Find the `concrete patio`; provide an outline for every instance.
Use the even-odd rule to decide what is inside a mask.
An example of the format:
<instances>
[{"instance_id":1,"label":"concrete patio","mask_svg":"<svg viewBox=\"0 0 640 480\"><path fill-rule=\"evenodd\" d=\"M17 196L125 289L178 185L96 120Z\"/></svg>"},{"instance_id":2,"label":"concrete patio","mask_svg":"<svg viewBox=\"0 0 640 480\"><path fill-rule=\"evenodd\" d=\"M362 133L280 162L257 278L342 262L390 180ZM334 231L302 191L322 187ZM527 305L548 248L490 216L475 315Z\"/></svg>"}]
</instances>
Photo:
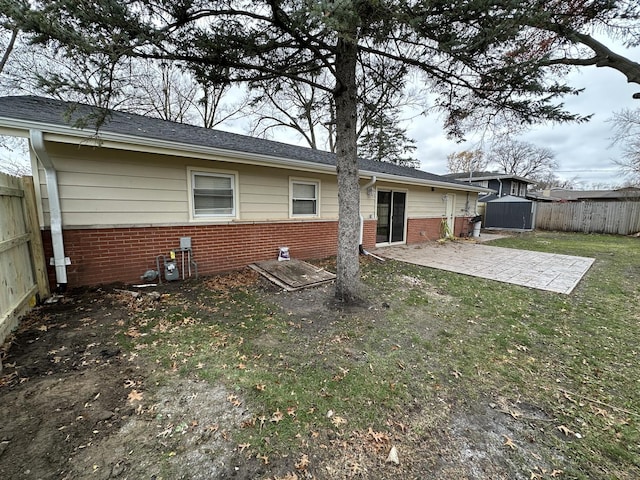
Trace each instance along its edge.
<instances>
[{"instance_id":1,"label":"concrete patio","mask_svg":"<svg viewBox=\"0 0 640 480\"><path fill-rule=\"evenodd\" d=\"M447 241L443 243L433 242L409 246L403 245L378 248L375 252L376 255L409 263L532 288L566 294L570 294L594 262L593 258L539 252L498 247L468 241L458 242Z\"/></svg>"}]
</instances>

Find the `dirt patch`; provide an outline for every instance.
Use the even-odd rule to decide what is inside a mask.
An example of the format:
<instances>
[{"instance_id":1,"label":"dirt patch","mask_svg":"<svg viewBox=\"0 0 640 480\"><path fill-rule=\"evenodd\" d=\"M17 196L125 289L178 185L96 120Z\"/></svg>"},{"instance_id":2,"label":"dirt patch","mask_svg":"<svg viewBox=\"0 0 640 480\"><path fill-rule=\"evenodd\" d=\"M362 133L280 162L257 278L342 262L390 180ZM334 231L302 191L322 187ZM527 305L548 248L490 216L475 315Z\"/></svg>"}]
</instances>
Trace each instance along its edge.
<instances>
[{"instance_id":1,"label":"dirt patch","mask_svg":"<svg viewBox=\"0 0 640 480\"><path fill-rule=\"evenodd\" d=\"M127 352L118 345L118 335L136 335L129 327L128 318L135 311L157 308L166 292L136 293L114 289L77 292L60 299L58 303L37 308L29 315L4 347L4 368L0 382L0 478L14 479L147 478L223 478L236 470L229 460L234 450L230 443L230 432L242 423L245 413L241 408L230 408L225 388L185 379L165 378L165 385L156 384L155 366L145 363L136 352Z\"/></svg>"}]
</instances>

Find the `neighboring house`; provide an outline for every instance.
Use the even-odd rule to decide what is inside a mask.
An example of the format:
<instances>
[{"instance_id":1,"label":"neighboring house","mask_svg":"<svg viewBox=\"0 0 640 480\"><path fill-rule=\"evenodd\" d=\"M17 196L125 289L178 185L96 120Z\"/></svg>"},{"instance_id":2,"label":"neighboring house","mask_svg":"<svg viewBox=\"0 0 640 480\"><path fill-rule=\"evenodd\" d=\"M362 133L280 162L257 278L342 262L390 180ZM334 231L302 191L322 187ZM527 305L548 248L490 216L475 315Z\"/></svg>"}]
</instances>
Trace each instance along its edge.
<instances>
[{"instance_id":1,"label":"neighboring house","mask_svg":"<svg viewBox=\"0 0 640 480\"><path fill-rule=\"evenodd\" d=\"M479 201L484 202L497 198L510 195L516 197L526 197L529 185L536 183L526 178L511 174L498 173L492 172L477 172L464 172L448 174L444 175L445 177L468 183L493 190L494 192L479 199Z\"/></svg>"},{"instance_id":2,"label":"neighboring house","mask_svg":"<svg viewBox=\"0 0 640 480\"><path fill-rule=\"evenodd\" d=\"M478 214L483 216L483 228L529 230L535 227L535 204L526 198L528 194L528 186L536 182L523 177L511 174L504 174L492 172L463 172L444 175L450 178L493 190L493 193L478 198Z\"/></svg>"},{"instance_id":3,"label":"neighboring house","mask_svg":"<svg viewBox=\"0 0 640 480\"><path fill-rule=\"evenodd\" d=\"M543 202L565 202L588 201L640 201L640 188L636 187L627 187L614 190L573 190L558 188L547 189L540 192L530 192L527 196L531 199Z\"/></svg>"},{"instance_id":4,"label":"neighboring house","mask_svg":"<svg viewBox=\"0 0 640 480\"><path fill-rule=\"evenodd\" d=\"M46 253L54 265L49 278L63 287L117 282L138 283L146 270L156 268L155 258L180 247L180 237L188 237L201 275L240 268L252 262L277 257L279 247L288 246L292 258L309 259L335 255L337 248L338 190L334 154L246 136L113 111L99 130L70 126L93 111L90 107L38 97L0 97L0 134L29 137L39 213ZM443 220L458 236L468 228L468 217L475 215L477 195L488 190L418 170L386 163L360 160L362 243L365 248L400 243L412 244L441 237Z\"/></svg>"}]
</instances>

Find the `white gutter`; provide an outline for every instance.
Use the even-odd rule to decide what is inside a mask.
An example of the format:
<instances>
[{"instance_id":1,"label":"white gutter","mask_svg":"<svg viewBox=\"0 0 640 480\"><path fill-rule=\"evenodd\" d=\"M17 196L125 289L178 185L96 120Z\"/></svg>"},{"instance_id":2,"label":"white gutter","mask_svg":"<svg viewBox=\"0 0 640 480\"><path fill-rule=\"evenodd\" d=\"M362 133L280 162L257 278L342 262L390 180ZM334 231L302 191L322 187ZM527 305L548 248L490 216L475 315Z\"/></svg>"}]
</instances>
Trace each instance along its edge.
<instances>
[{"instance_id":1,"label":"white gutter","mask_svg":"<svg viewBox=\"0 0 640 480\"><path fill-rule=\"evenodd\" d=\"M498 195L498 197L502 197L502 190L503 186L502 181L499 177L497 180L498 181L500 185Z\"/></svg>"},{"instance_id":2,"label":"white gutter","mask_svg":"<svg viewBox=\"0 0 640 480\"><path fill-rule=\"evenodd\" d=\"M60 201L57 178L57 173L45 146L42 130L30 129L29 132L30 143L36 155L45 169L49 206L51 235L54 255L53 259L58 287L61 291L65 290L67 283L67 274L66 267L68 259L65 257L62 230L62 219Z\"/></svg>"}]
</instances>

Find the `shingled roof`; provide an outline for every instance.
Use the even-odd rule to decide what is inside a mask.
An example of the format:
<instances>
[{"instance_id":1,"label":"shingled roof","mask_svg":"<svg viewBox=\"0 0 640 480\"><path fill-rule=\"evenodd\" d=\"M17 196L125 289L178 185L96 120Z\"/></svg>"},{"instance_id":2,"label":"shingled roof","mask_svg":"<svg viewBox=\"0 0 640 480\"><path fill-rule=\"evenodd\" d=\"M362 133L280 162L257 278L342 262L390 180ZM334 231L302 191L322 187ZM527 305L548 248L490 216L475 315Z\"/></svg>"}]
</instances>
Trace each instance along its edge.
<instances>
[{"instance_id":1,"label":"shingled roof","mask_svg":"<svg viewBox=\"0 0 640 480\"><path fill-rule=\"evenodd\" d=\"M173 122L136 114L110 110L99 131L146 139L154 139L182 144L272 157L306 162L328 166L336 166L336 155L329 152L207 128ZM13 127L16 121L38 124L46 131L46 126L66 127L70 129L82 122L100 117L100 110L88 105L35 96L9 96L0 98L0 126ZM413 168L359 158L359 169L363 171L447 184L469 188L468 184ZM86 131L95 131L95 123L85 125ZM471 187L474 191L479 189Z\"/></svg>"}]
</instances>

